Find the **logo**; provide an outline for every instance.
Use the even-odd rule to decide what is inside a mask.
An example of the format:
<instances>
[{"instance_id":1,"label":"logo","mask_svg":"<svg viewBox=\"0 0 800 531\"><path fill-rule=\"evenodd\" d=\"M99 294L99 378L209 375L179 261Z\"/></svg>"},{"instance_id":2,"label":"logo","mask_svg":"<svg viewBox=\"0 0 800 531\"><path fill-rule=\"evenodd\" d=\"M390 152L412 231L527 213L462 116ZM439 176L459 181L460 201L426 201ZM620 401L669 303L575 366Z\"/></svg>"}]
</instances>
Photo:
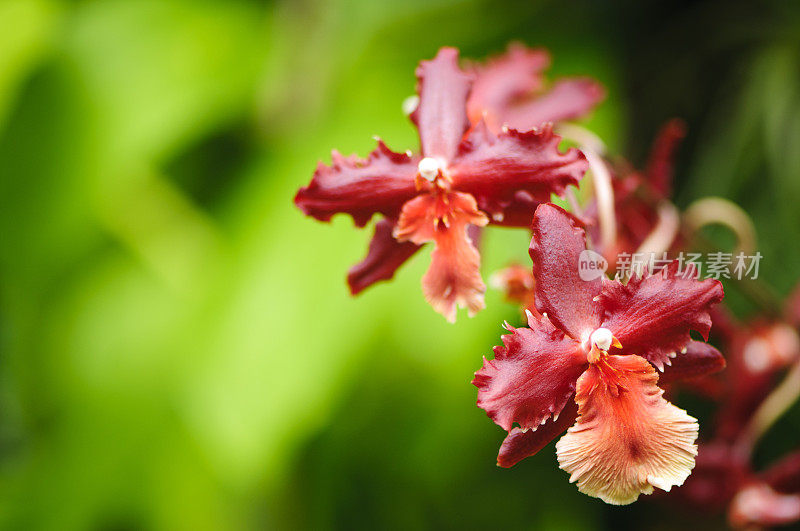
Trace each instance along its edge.
<instances>
[{"instance_id":1,"label":"logo","mask_svg":"<svg viewBox=\"0 0 800 531\"><path fill-rule=\"evenodd\" d=\"M591 281L602 277L608 268L608 261L600 254L591 250L585 250L580 253L578 263L578 269L579 277L584 281Z\"/></svg>"}]
</instances>

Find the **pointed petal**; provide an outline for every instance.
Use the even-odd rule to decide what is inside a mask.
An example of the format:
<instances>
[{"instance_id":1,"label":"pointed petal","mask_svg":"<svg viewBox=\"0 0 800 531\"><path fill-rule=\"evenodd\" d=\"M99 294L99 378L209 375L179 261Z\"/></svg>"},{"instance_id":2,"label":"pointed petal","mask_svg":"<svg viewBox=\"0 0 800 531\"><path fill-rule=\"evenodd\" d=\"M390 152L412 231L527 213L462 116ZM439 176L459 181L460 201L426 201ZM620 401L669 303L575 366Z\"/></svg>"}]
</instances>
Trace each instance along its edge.
<instances>
[{"instance_id":1,"label":"pointed petal","mask_svg":"<svg viewBox=\"0 0 800 531\"><path fill-rule=\"evenodd\" d=\"M719 372L725 368L726 362L721 353L714 347L706 343L698 341L690 341L686 348L686 352L679 353L664 370L659 380L660 384L666 384L671 382L704 377Z\"/></svg>"},{"instance_id":2,"label":"pointed petal","mask_svg":"<svg viewBox=\"0 0 800 531\"><path fill-rule=\"evenodd\" d=\"M368 222L374 213L381 213L389 217L396 217L403 203L418 194L415 182L419 157L412 157L407 154L393 152L379 139L377 148L365 159L361 159L354 155L345 157L335 151L332 154L332 165L319 164L309 185L300 189L295 197L295 203L305 214L322 221L328 221L335 213L346 213L351 215L358 226L363 226Z\"/></svg>"},{"instance_id":3,"label":"pointed petal","mask_svg":"<svg viewBox=\"0 0 800 531\"><path fill-rule=\"evenodd\" d=\"M622 505L634 502L641 493L651 494L654 486L667 491L673 486L681 485L691 472L697 452L695 442L698 432L697 420L662 398L663 391L657 387L658 376L653 367L639 356L608 356L598 364L590 366L578 381L576 398L579 408L579 415L576 423L556 445L560 467L571 474L570 481L576 482L579 490L585 494L599 498L609 504Z\"/></svg>"},{"instance_id":4,"label":"pointed petal","mask_svg":"<svg viewBox=\"0 0 800 531\"><path fill-rule=\"evenodd\" d=\"M488 416L508 432L516 422L522 429L536 429L549 418L560 413L574 391L576 380L586 367L586 357L578 343L566 336L545 317L530 316L529 321L530 328L515 328L505 325L511 333L502 336L503 346L494 347L495 358L491 360L484 359L483 367L476 372L472 383L478 387L478 406L486 411Z\"/></svg>"},{"instance_id":5,"label":"pointed petal","mask_svg":"<svg viewBox=\"0 0 800 531\"><path fill-rule=\"evenodd\" d=\"M529 253L533 262L533 273L536 280L536 304L539 311L547 314L551 321L576 340L585 341L593 330L599 327L600 321L599 308L593 299L601 293L601 279L582 280L579 275L579 256L586 249L584 230L578 226L578 222L564 210L552 204L542 204L537 209L532 226L533 234Z\"/></svg>"},{"instance_id":6,"label":"pointed petal","mask_svg":"<svg viewBox=\"0 0 800 531\"><path fill-rule=\"evenodd\" d=\"M541 89L544 83L543 71L550 66L550 56L546 50L529 48L519 43L512 43L504 54L491 58L484 64L473 65L472 69L475 75L475 81L468 103L468 114L472 123L477 123L484 117L492 130L499 130L506 109L521 98L528 96Z\"/></svg>"},{"instance_id":7,"label":"pointed petal","mask_svg":"<svg viewBox=\"0 0 800 531\"><path fill-rule=\"evenodd\" d=\"M694 278L696 274L693 266L679 272L679 263L674 261L657 273L648 276L634 277L625 285L615 280L605 280L599 302L603 310L603 326L611 330L622 345L621 353L640 355L662 370L690 341L690 330L699 331L706 340L712 324L709 312L712 306L723 299L723 288L719 281L710 279L701 281Z\"/></svg>"},{"instance_id":8,"label":"pointed petal","mask_svg":"<svg viewBox=\"0 0 800 531\"><path fill-rule=\"evenodd\" d=\"M480 122L467 133L457 155L448 168L454 189L472 194L478 201L480 208L491 215L501 215L519 191L527 192L532 200L543 202L549 201L552 194L562 195L567 185L577 185L589 166L582 153L573 148L561 153L558 147L561 138L553 133L552 126L548 125L536 131L522 132L508 129L497 134L491 133L484 123Z\"/></svg>"},{"instance_id":9,"label":"pointed petal","mask_svg":"<svg viewBox=\"0 0 800 531\"><path fill-rule=\"evenodd\" d=\"M594 107L605 99L605 90L598 82L589 78L571 78L557 81L548 92L527 102L508 108L503 120L509 127L522 130L528 130L540 126L546 122L554 122L577 119L589 113Z\"/></svg>"},{"instance_id":10,"label":"pointed petal","mask_svg":"<svg viewBox=\"0 0 800 531\"><path fill-rule=\"evenodd\" d=\"M646 171L647 179L650 186L661 198L670 198L672 193L673 173L675 161L675 154L680 143L686 135L686 125L681 119L673 119L663 125L653 143Z\"/></svg>"},{"instance_id":11,"label":"pointed petal","mask_svg":"<svg viewBox=\"0 0 800 531\"><path fill-rule=\"evenodd\" d=\"M398 242L393 236L394 222L385 218L376 223L374 234L370 242L367 255L364 259L349 270L347 280L352 295L356 295L376 282L391 279L398 268L415 253L419 250L420 246L410 242Z\"/></svg>"},{"instance_id":12,"label":"pointed petal","mask_svg":"<svg viewBox=\"0 0 800 531\"><path fill-rule=\"evenodd\" d=\"M498 466L508 468L525 458L532 456L537 453L556 437L561 434L574 423L577 415L577 406L574 401L569 399L556 419L550 418L536 429L523 430L516 427L511 430L501 445L497 461Z\"/></svg>"},{"instance_id":13,"label":"pointed petal","mask_svg":"<svg viewBox=\"0 0 800 531\"><path fill-rule=\"evenodd\" d=\"M422 61L417 69L419 103L411 118L418 128L423 156L438 158L448 161L452 159L463 136L469 126L466 105L471 86L471 76L462 71L458 65L458 50L454 48L442 47L436 57L429 61Z\"/></svg>"},{"instance_id":14,"label":"pointed petal","mask_svg":"<svg viewBox=\"0 0 800 531\"><path fill-rule=\"evenodd\" d=\"M489 221L478 209L474 199L467 194L456 193L422 194L404 205L394 233L398 241L408 241L418 244L433 240L436 245L431 256L431 265L422 280L423 292L427 300L435 310L442 314L451 322L455 321L457 307L466 307L471 315L484 308L483 294L486 289L480 274L480 256L469 236L467 228L471 225L483 226Z\"/></svg>"}]
</instances>

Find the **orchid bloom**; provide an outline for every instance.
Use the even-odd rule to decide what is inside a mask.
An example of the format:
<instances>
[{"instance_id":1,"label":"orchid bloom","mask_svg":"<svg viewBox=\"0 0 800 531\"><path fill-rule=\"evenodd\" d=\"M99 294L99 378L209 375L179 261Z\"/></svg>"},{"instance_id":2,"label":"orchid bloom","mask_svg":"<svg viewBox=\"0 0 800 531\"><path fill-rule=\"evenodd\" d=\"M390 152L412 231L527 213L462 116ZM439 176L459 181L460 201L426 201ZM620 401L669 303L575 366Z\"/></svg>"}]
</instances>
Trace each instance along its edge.
<instances>
[{"instance_id":1,"label":"orchid bloom","mask_svg":"<svg viewBox=\"0 0 800 531\"><path fill-rule=\"evenodd\" d=\"M419 102L410 117L418 129L421 147L420 155L392 152L381 140L368 158L346 157L334 151L331 166L319 164L310 184L297 192L295 203L304 213L325 222L337 213L350 213L357 226L363 226L377 213L385 217L377 223L367 257L349 271L348 282L352 293L356 294L378 280L388 279L424 242L434 242L431 264L422 281L424 295L430 304L450 321L455 320L457 306L466 307L472 315L484 307L483 296L485 289L479 270L480 256L467 231L469 227L504 222L506 211L521 193L529 201L548 201L552 193L562 194L568 185L576 185L587 169L587 163L579 150L558 151L559 138L548 124L526 133L506 128L496 133L489 130L483 121L471 125L467 115L467 104L472 82L471 76L458 67L458 50L443 47L433 60L422 62L417 70Z\"/></svg>"},{"instance_id":2,"label":"orchid bloom","mask_svg":"<svg viewBox=\"0 0 800 531\"><path fill-rule=\"evenodd\" d=\"M548 87L544 73L550 64L550 55L546 50L529 48L519 43L511 43L505 53L494 57L485 62L472 65L472 69L475 74L475 82L468 104L468 115L473 124L483 119L492 130L498 130L503 126L524 130L532 129L544 123L578 119L586 115L605 98L605 90L596 80L583 77L561 79Z\"/></svg>"},{"instance_id":3,"label":"orchid bloom","mask_svg":"<svg viewBox=\"0 0 800 531\"><path fill-rule=\"evenodd\" d=\"M680 272L676 261L654 275L634 277L626 284L603 277L582 281L578 270L581 252L585 250L585 234L578 221L556 205L541 204L534 215L530 253L536 285L536 306L541 315L528 314L528 328L505 327L511 333L502 337L503 346L494 347L495 359L485 361L472 383L478 387L478 403L496 423L509 432L500 450L498 465L507 467L534 453L574 423L556 446L560 467L569 473L581 492L613 504L628 504L657 487L664 490L682 484L694 466L698 421L663 398L657 368L665 378L706 375L724 367L724 359L713 347L690 338L690 329L707 336L711 327L710 307L723 299L723 288L717 280L696 280L693 268Z\"/></svg>"}]
</instances>

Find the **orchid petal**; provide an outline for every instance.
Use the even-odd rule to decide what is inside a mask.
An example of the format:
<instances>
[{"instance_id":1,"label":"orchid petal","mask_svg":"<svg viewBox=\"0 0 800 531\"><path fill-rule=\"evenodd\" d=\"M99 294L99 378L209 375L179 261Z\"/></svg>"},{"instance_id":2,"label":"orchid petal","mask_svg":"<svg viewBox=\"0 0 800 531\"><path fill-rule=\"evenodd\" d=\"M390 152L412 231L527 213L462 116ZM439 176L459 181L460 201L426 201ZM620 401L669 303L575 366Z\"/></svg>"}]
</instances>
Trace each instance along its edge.
<instances>
[{"instance_id":1,"label":"orchid petal","mask_svg":"<svg viewBox=\"0 0 800 531\"><path fill-rule=\"evenodd\" d=\"M516 427L511 430L503 442L498 455L497 463L499 467L509 468L525 458L532 456L537 453L556 437L562 433L575 422L577 414L577 406L573 400L568 400L562 411L558 414L557 418L551 418L536 429L523 430Z\"/></svg>"},{"instance_id":2,"label":"orchid petal","mask_svg":"<svg viewBox=\"0 0 800 531\"><path fill-rule=\"evenodd\" d=\"M518 191L514 195L511 201L501 207L501 211L493 215L491 223L498 226L526 228L530 228L536 208L542 203L533 199L529 193L524 191Z\"/></svg>"},{"instance_id":3,"label":"orchid petal","mask_svg":"<svg viewBox=\"0 0 800 531\"><path fill-rule=\"evenodd\" d=\"M353 155L346 157L334 151L331 166L319 164L309 185L300 189L295 198L295 203L305 214L322 221L328 221L334 214L343 212L351 215L358 226L364 226L375 213L381 213L389 217L396 217L404 203L418 193L415 182L415 176L417 172L418 157L413 157L405 153L393 153L380 139L377 147L365 160Z\"/></svg>"},{"instance_id":4,"label":"orchid petal","mask_svg":"<svg viewBox=\"0 0 800 531\"><path fill-rule=\"evenodd\" d=\"M356 295L376 282L391 279L397 269L419 250L420 246L410 242L398 242L393 236L394 222L386 219L376 222L374 234L370 242L367 255L364 259L349 270L347 279L351 294Z\"/></svg>"},{"instance_id":5,"label":"orchid petal","mask_svg":"<svg viewBox=\"0 0 800 531\"><path fill-rule=\"evenodd\" d=\"M754 483L746 486L738 492L731 502L728 515L731 526L743 529L783 526L800 521L800 495L794 494L784 494L777 492L764 483Z\"/></svg>"},{"instance_id":6,"label":"orchid petal","mask_svg":"<svg viewBox=\"0 0 800 531\"><path fill-rule=\"evenodd\" d=\"M634 502L640 494L651 494L654 487L668 491L673 486L681 485L691 472L697 452L695 444L698 433L698 422L684 411L666 401L662 396L663 392L657 385L658 375L648 362L639 356L606 356L599 364L590 366L578 381L576 395L579 411L576 423L556 445L560 467L570 474L570 482L576 482L579 490L585 494L599 498L609 504L622 505Z\"/></svg>"},{"instance_id":7,"label":"orchid petal","mask_svg":"<svg viewBox=\"0 0 800 531\"><path fill-rule=\"evenodd\" d=\"M684 380L705 377L723 370L726 365L725 359L717 349L706 343L698 341L690 341L686 347L686 351L681 353L671 360L671 365L665 367L659 381L663 384Z\"/></svg>"},{"instance_id":8,"label":"orchid petal","mask_svg":"<svg viewBox=\"0 0 800 531\"><path fill-rule=\"evenodd\" d=\"M543 71L550 66L550 55L545 49L531 49L519 43L512 43L504 54L491 58L484 64L474 65L475 81L468 103L468 114L472 123L478 123L483 117L494 131L500 128L506 109L520 99L530 95L541 89L544 83Z\"/></svg>"},{"instance_id":9,"label":"orchid petal","mask_svg":"<svg viewBox=\"0 0 800 531\"><path fill-rule=\"evenodd\" d=\"M497 134L491 132L483 122L479 122L468 132L459 148L457 155L449 167L449 175L454 189L472 194L476 198L481 209L491 215L502 215L504 207L509 206L518 191L527 192L532 200L542 202L549 201L552 194L562 195L568 185L577 185L589 166L582 153L572 147L563 153L559 149L560 136L554 134L551 125L535 131L521 132L514 130L506 130Z\"/></svg>"},{"instance_id":10,"label":"orchid petal","mask_svg":"<svg viewBox=\"0 0 800 531\"><path fill-rule=\"evenodd\" d=\"M422 61L417 69L419 103L411 118L418 128L422 152L425 157L442 158L445 162L452 159L463 136L469 127L466 105L472 82L471 77L458 67L458 50L454 48L442 47L434 59L427 61Z\"/></svg>"},{"instance_id":11,"label":"orchid petal","mask_svg":"<svg viewBox=\"0 0 800 531\"><path fill-rule=\"evenodd\" d=\"M709 313L712 306L722 300L724 294L721 282L711 279L697 281L694 267L688 267L683 271L679 271L679 263L674 261L657 273L639 277L635 275L626 285L614 280L605 280L598 302L603 309L603 327L610 329L622 345L621 354L638 354L652 363L660 370L671 363L670 359L678 355L691 341L689 330L697 330L707 340L712 322Z\"/></svg>"},{"instance_id":12,"label":"orchid petal","mask_svg":"<svg viewBox=\"0 0 800 531\"><path fill-rule=\"evenodd\" d=\"M491 360L484 359L483 367L475 373L473 384L479 388L477 405L486 411L488 416L508 432L516 422L522 429L536 429L548 419L560 413L574 391L576 380L586 366L586 357L578 343L566 336L545 317L529 316L529 328L515 328L505 325L511 333L502 336L503 346L494 347L495 358Z\"/></svg>"},{"instance_id":13,"label":"orchid petal","mask_svg":"<svg viewBox=\"0 0 800 531\"><path fill-rule=\"evenodd\" d=\"M586 249L584 230L578 226L578 222L561 208L551 204L542 204L537 209L532 226L533 236L529 252L533 262L533 271L536 282L536 307L542 313L546 313L551 321L573 338L580 341L585 341L591 332L600 326L600 313L594 298L600 294L602 285L600 278L581 280L579 273L579 261L581 253Z\"/></svg>"},{"instance_id":14,"label":"orchid petal","mask_svg":"<svg viewBox=\"0 0 800 531\"><path fill-rule=\"evenodd\" d=\"M589 78L571 78L557 81L549 91L527 102L508 108L503 118L508 127L524 130L532 129L538 127L547 122L555 122L580 118L589 112L598 104L605 99L605 90L598 82Z\"/></svg>"},{"instance_id":15,"label":"orchid petal","mask_svg":"<svg viewBox=\"0 0 800 531\"><path fill-rule=\"evenodd\" d=\"M418 245L431 240L436 244L431 256L431 265L422 280L423 291L426 299L436 311L442 314L451 322L455 321L457 306L466 307L471 315L484 308L483 294L486 289L480 274L480 255L467 233L469 225L482 226L489 222L486 216L478 210L474 198L467 194L453 192L449 193L419 195L404 205L394 233L399 241L409 241Z\"/></svg>"}]
</instances>

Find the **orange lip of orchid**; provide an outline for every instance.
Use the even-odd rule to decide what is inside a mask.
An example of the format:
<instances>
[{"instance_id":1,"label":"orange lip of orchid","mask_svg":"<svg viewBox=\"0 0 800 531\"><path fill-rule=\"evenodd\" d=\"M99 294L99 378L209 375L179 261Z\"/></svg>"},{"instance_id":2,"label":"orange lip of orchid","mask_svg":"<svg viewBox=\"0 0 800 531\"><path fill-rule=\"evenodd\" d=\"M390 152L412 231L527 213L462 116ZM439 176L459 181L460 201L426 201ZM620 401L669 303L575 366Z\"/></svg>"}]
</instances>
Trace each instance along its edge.
<instances>
[{"instance_id":1,"label":"orange lip of orchid","mask_svg":"<svg viewBox=\"0 0 800 531\"><path fill-rule=\"evenodd\" d=\"M709 309L724 297L719 281L695 279L691 270L680 272L675 262L656 274L633 278L626 285L606 279L581 280L578 273L579 254L585 249L584 232L577 220L555 205L542 204L535 213L530 254L534 264L537 316L528 311L528 328L506 327L511 333L502 337L503 345L495 348L495 359L484 361L473 382L478 388L478 406L509 433L500 450L498 465L506 467L534 454L560 433L567 431L556 446L559 463L582 492L613 504L628 504L657 487L664 490L682 484L694 466L698 421L663 398L657 369L663 372L663 378L704 376L725 367L723 358L712 346L690 339L689 330L698 330L706 339L710 329Z\"/></svg>"},{"instance_id":2,"label":"orange lip of orchid","mask_svg":"<svg viewBox=\"0 0 800 531\"><path fill-rule=\"evenodd\" d=\"M305 214L326 222L336 213L350 213L357 226L364 226L377 213L386 218L377 223L367 257L349 272L348 282L354 295L377 281L391 278L398 267L415 253L419 246L429 241L435 244L429 271L422 280L424 296L437 311L454 322L458 306L466 307L472 315L483 307L484 284L480 274L480 255L467 230L490 223L527 227L537 203L549 200L553 193L561 195L568 185L576 185L587 169L586 158L575 148L560 153L558 146L561 139L553 133L552 124L537 124L521 131L504 127L499 131L489 128L483 120L470 122L467 106L475 77L483 79L478 71L465 72L458 65L458 51L452 48L442 48L434 59L420 63L417 72L419 97L410 116L419 133L421 155L392 152L382 141L366 160L333 152L331 166L319 164L311 183L298 191L294 202ZM482 92L504 90L488 72L488 82L481 81ZM538 83L533 76L522 83Z\"/></svg>"}]
</instances>

